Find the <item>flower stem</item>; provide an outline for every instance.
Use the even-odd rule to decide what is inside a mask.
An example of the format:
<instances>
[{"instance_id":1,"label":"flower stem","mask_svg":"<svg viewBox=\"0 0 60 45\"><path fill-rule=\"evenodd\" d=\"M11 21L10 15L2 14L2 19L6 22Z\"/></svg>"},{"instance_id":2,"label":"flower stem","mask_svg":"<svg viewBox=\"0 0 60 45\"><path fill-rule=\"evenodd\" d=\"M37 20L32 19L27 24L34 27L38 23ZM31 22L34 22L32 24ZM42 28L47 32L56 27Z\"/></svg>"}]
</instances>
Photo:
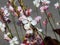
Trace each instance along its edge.
<instances>
[{"instance_id":1,"label":"flower stem","mask_svg":"<svg viewBox=\"0 0 60 45\"><path fill-rule=\"evenodd\" d=\"M41 21L40 19L39 25L42 30L43 28L41 24ZM37 15L38 17L38 11L36 6L35 10L36 8ZM45 33L41 32L43 36L44 39L44 34Z\"/></svg>"},{"instance_id":2,"label":"flower stem","mask_svg":"<svg viewBox=\"0 0 60 45\"><path fill-rule=\"evenodd\" d=\"M45 11L46 16L50 25L52 29L52 31L53 31L56 38L58 41L58 39L55 32L53 30L54 29L53 26L50 21L48 15L47 17L47 12Z\"/></svg>"},{"instance_id":3,"label":"flower stem","mask_svg":"<svg viewBox=\"0 0 60 45\"><path fill-rule=\"evenodd\" d=\"M47 24L46 22L45 30L46 36L47 34Z\"/></svg>"},{"instance_id":4,"label":"flower stem","mask_svg":"<svg viewBox=\"0 0 60 45\"><path fill-rule=\"evenodd\" d=\"M18 33L17 28L15 24L15 20L13 15L11 15L13 22L16 32L17 35L19 39L19 40L21 44L21 41Z\"/></svg>"},{"instance_id":5,"label":"flower stem","mask_svg":"<svg viewBox=\"0 0 60 45\"><path fill-rule=\"evenodd\" d=\"M13 37L13 35L10 28L9 27L7 23L5 23L7 28L8 28L9 33L10 31L11 37L12 39Z\"/></svg>"}]
</instances>

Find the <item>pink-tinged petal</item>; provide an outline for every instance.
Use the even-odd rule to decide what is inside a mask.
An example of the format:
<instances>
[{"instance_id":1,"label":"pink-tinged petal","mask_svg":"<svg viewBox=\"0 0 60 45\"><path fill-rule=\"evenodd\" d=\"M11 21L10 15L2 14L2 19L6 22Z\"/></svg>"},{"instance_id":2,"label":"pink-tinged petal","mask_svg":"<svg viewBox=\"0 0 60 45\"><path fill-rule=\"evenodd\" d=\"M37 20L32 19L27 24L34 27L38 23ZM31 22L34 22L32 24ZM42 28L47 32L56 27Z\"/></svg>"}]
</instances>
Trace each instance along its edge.
<instances>
[{"instance_id":1,"label":"pink-tinged petal","mask_svg":"<svg viewBox=\"0 0 60 45\"><path fill-rule=\"evenodd\" d=\"M14 12L14 9L10 4L9 9L11 12Z\"/></svg>"},{"instance_id":2,"label":"pink-tinged petal","mask_svg":"<svg viewBox=\"0 0 60 45\"><path fill-rule=\"evenodd\" d=\"M10 41L11 39L5 34L4 33L4 38L5 40Z\"/></svg>"},{"instance_id":3,"label":"pink-tinged petal","mask_svg":"<svg viewBox=\"0 0 60 45\"><path fill-rule=\"evenodd\" d=\"M49 6L45 5L45 6L40 7L41 12L43 12L48 9Z\"/></svg>"},{"instance_id":4,"label":"pink-tinged petal","mask_svg":"<svg viewBox=\"0 0 60 45\"><path fill-rule=\"evenodd\" d=\"M37 23L41 20L42 17L41 16L38 16L34 19L38 22Z\"/></svg>"}]
</instances>

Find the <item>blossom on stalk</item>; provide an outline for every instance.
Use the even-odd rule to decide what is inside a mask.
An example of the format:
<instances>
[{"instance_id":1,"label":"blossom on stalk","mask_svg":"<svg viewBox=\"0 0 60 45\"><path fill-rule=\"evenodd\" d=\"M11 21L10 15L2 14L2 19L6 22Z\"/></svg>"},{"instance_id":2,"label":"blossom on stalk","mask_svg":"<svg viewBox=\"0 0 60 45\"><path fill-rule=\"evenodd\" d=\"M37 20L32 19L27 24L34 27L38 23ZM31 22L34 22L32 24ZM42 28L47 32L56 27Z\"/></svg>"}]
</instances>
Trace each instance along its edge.
<instances>
[{"instance_id":1,"label":"blossom on stalk","mask_svg":"<svg viewBox=\"0 0 60 45\"><path fill-rule=\"evenodd\" d=\"M4 39L8 41L10 41L11 40L9 36L7 36L11 34L9 32L6 34L4 34Z\"/></svg>"},{"instance_id":2,"label":"blossom on stalk","mask_svg":"<svg viewBox=\"0 0 60 45\"><path fill-rule=\"evenodd\" d=\"M37 23L41 20L42 17L41 16L38 16L34 19L38 22Z\"/></svg>"},{"instance_id":3,"label":"blossom on stalk","mask_svg":"<svg viewBox=\"0 0 60 45\"><path fill-rule=\"evenodd\" d=\"M34 0L33 3L36 7L39 7L40 5L40 0Z\"/></svg>"},{"instance_id":4,"label":"blossom on stalk","mask_svg":"<svg viewBox=\"0 0 60 45\"><path fill-rule=\"evenodd\" d=\"M10 23L11 22L9 18L8 18L10 14L8 11L8 8L5 6L0 8L2 9L0 10L3 10L3 17L6 22Z\"/></svg>"},{"instance_id":5,"label":"blossom on stalk","mask_svg":"<svg viewBox=\"0 0 60 45\"><path fill-rule=\"evenodd\" d=\"M59 8L60 4L59 6L59 2L58 2L54 4L55 8Z\"/></svg>"},{"instance_id":6,"label":"blossom on stalk","mask_svg":"<svg viewBox=\"0 0 60 45\"><path fill-rule=\"evenodd\" d=\"M48 9L49 6L47 5L40 7L40 11L43 12Z\"/></svg>"},{"instance_id":7,"label":"blossom on stalk","mask_svg":"<svg viewBox=\"0 0 60 45\"><path fill-rule=\"evenodd\" d=\"M14 37L9 41L10 45L12 45L19 44L18 39L16 36Z\"/></svg>"}]
</instances>

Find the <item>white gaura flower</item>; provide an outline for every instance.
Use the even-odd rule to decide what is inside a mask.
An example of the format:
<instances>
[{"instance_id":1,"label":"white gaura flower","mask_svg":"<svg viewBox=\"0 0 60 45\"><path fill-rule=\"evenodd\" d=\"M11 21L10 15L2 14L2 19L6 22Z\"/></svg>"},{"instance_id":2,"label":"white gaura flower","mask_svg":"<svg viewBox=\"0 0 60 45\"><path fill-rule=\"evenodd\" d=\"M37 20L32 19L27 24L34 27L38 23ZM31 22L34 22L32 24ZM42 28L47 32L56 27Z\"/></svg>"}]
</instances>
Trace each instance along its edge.
<instances>
[{"instance_id":1,"label":"white gaura flower","mask_svg":"<svg viewBox=\"0 0 60 45\"><path fill-rule=\"evenodd\" d=\"M22 20L23 25L24 24L28 24L29 23L33 25L36 25L37 23L37 21L32 19L32 17L30 16Z\"/></svg>"},{"instance_id":2,"label":"white gaura flower","mask_svg":"<svg viewBox=\"0 0 60 45\"><path fill-rule=\"evenodd\" d=\"M14 37L9 41L10 45L12 45L19 44L18 39L16 36Z\"/></svg>"},{"instance_id":3,"label":"white gaura flower","mask_svg":"<svg viewBox=\"0 0 60 45\"><path fill-rule=\"evenodd\" d=\"M36 25L37 23L37 21L32 19L32 17L30 16L27 18L29 22L33 25Z\"/></svg>"},{"instance_id":4,"label":"white gaura flower","mask_svg":"<svg viewBox=\"0 0 60 45\"><path fill-rule=\"evenodd\" d=\"M0 28L3 33L5 30L5 24L0 21Z\"/></svg>"},{"instance_id":5,"label":"white gaura flower","mask_svg":"<svg viewBox=\"0 0 60 45\"><path fill-rule=\"evenodd\" d=\"M54 4L55 8L59 8L59 3L58 2Z\"/></svg>"},{"instance_id":6,"label":"white gaura flower","mask_svg":"<svg viewBox=\"0 0 60 45\"><path fill-rule=\"evenodd\" d=\"M34 0L33 3L36 7L39 7L40 5L40 0Z\"/></svg>"},{"instance_id":7,"label":"white gaura flower","mask_svg":"<svg viewBox=\"0 0 60 45\"><path fill-rule=\"evenodd\" d=\"M48 0L42 0L40 1L44 4L50 4L50 1Z\"/></svg>"}]
</instances>

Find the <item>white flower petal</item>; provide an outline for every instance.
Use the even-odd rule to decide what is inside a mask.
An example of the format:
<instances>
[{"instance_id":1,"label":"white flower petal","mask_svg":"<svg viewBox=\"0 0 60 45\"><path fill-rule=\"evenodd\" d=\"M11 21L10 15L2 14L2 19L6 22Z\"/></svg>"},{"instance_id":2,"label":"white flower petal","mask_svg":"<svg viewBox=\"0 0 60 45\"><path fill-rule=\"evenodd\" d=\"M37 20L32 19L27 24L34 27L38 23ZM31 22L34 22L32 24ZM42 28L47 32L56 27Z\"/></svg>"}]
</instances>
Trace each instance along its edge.
<instances>
[{"instance_id":1,"label":"white flower petal","mask_svg":"<svg viewBox=\"0 0 60 45\"><path fill-rule=\"evenodd\" d=\"M4 10L4 14L7 14L8 12L8 10Z\"/></svg>"},{"instance_id":2,"label":"white flower petal","mask_svg":"<svg viewBox=\"0 0 60 45\"><path fill-rule=\"evenodd\" d=\"M37 21L33 20L32 20L31 24L34 25L38 24L37 23Z\"/></svg>"},{"instance_id":3,"label":"white flower petal","mask_svg":"<svg viewBox=\"0 0 60 45\"><path fill-rule=\"evenodd\" d=\"M40 6L39 2L37 5L36 3L36 7L39 7Z\"/></svg>"},{"instance_id":4,"label":"white flower petal","mask_svg":"<svg viewBox=\"0 0 60 45\"><path fill-rule=\"evenodd\" d=\"M58 2L54 4L55 8L59 7L59 3Z\"/></svg>"},{"instance_id":5,"label":"white flower petal","mask_svg":"<svg viewBox=\"0 0 60 45\"><path fill-rule=\"evenodd\" d=\"M3 22L2 27L5 28L5 24Z\"/></svg>"},{"instance_id":6,"label":"white flower petal","mask_svg":"<svg viewBox=\"0 0 60 45\"><path fill-rule=\"evenodd\" d=\"M60 25L58 21L56 24L56 25Z\"/></svg>"},{"instance_id":7,"label":"white flower petal","mask_svg":"<svg viewBox=\"0 0 60 45\"><path fill-rule=\"evenodd\" d=\"M31 16L30 15L27 19L30 21L32 21L33 20Z\"/></svg>"},{"instance_id":8,"label":"white flower petal","mask_svg":"<svg viewBox=\"0 0 60 45\"><path fill-rule=\"evenodd\" d=\"M16 44L19 44L19 42L17 41L13 42Z\"/></svg>"},{"instance_id":9,"label":"white flower petal","mask_svg":"<svg viewBox=\"0 0 60 45\"><path fill-rule=\"evenodd\" d=\"M15 36L12 40L15 41L19 39Z\"/></svg>"},{"instance_id":10,"label":"white flower petal","mask_svg":"<svg viewBox=\"0 0 60 45\"><path fill-rule=\"evenodd\" d=\"M9 6L9 10L13 11L14 10L12 6Z\"/></svg>"},{"instance_id":11,"label":"white flower petal","mask_svg":"<svg viewBox=\"0 0 60 45\"><path fill-rule=\"evenodd\" d=\"M29 29L30 28L30 24L28 23L29 24L25 24L24 27L25 29Z\"/></svg>"},{"instance_id":12,"label":"white flower petal","mask_svg":"<svg viewBox=\"0 0 60 45\"><path fill-rule=\"evenodd\" d=\"M22 22L23 24L27 24L28 22L28 20L23 20Z\"/></svg>"},{"instance_id":13,"label":"white flower petal","mask_svg":"<svg viewBox=\"0 0 60 45\"><path fill-rule=\"evenodd\" d=\"M14 45L14 43L9 44L12 45Z\"/></svg>"},{"instance_id":14,"label":"white flower petal","mask_svg":"<svg viewBox=\"0 0 60 45\"><path fill-rule=\"evenodd\" d=\"M0 28L2 26L2 22L0 20Z\"/></svg>"},{"instance_id":15,"label":"white flower petal","mask_svg":"<svg viewBox=\"0 0 60 45\"><path fill-rule=\"evenodd\" d=\"M7 32L7 35L10 35L10 32Z\"/></svg>"},{"instance_id":16,"label":"white flower petal","mask_svg":"<svg viewBox=\"0 0 60 45\"><path fill-rule=\"evenodd\" d=\"M42 32L42 29L38 29L39 32Z\"/></svg>"},{"instance_id":17,"label":"white flower petal","mask_svg":"<svg viewBox=\"0 0 60 45\"><path fill-rule=\"evenodd\" d=\"M6 30L2 27L1 30L3 32Z\"/></svg>"}]
</instances>

